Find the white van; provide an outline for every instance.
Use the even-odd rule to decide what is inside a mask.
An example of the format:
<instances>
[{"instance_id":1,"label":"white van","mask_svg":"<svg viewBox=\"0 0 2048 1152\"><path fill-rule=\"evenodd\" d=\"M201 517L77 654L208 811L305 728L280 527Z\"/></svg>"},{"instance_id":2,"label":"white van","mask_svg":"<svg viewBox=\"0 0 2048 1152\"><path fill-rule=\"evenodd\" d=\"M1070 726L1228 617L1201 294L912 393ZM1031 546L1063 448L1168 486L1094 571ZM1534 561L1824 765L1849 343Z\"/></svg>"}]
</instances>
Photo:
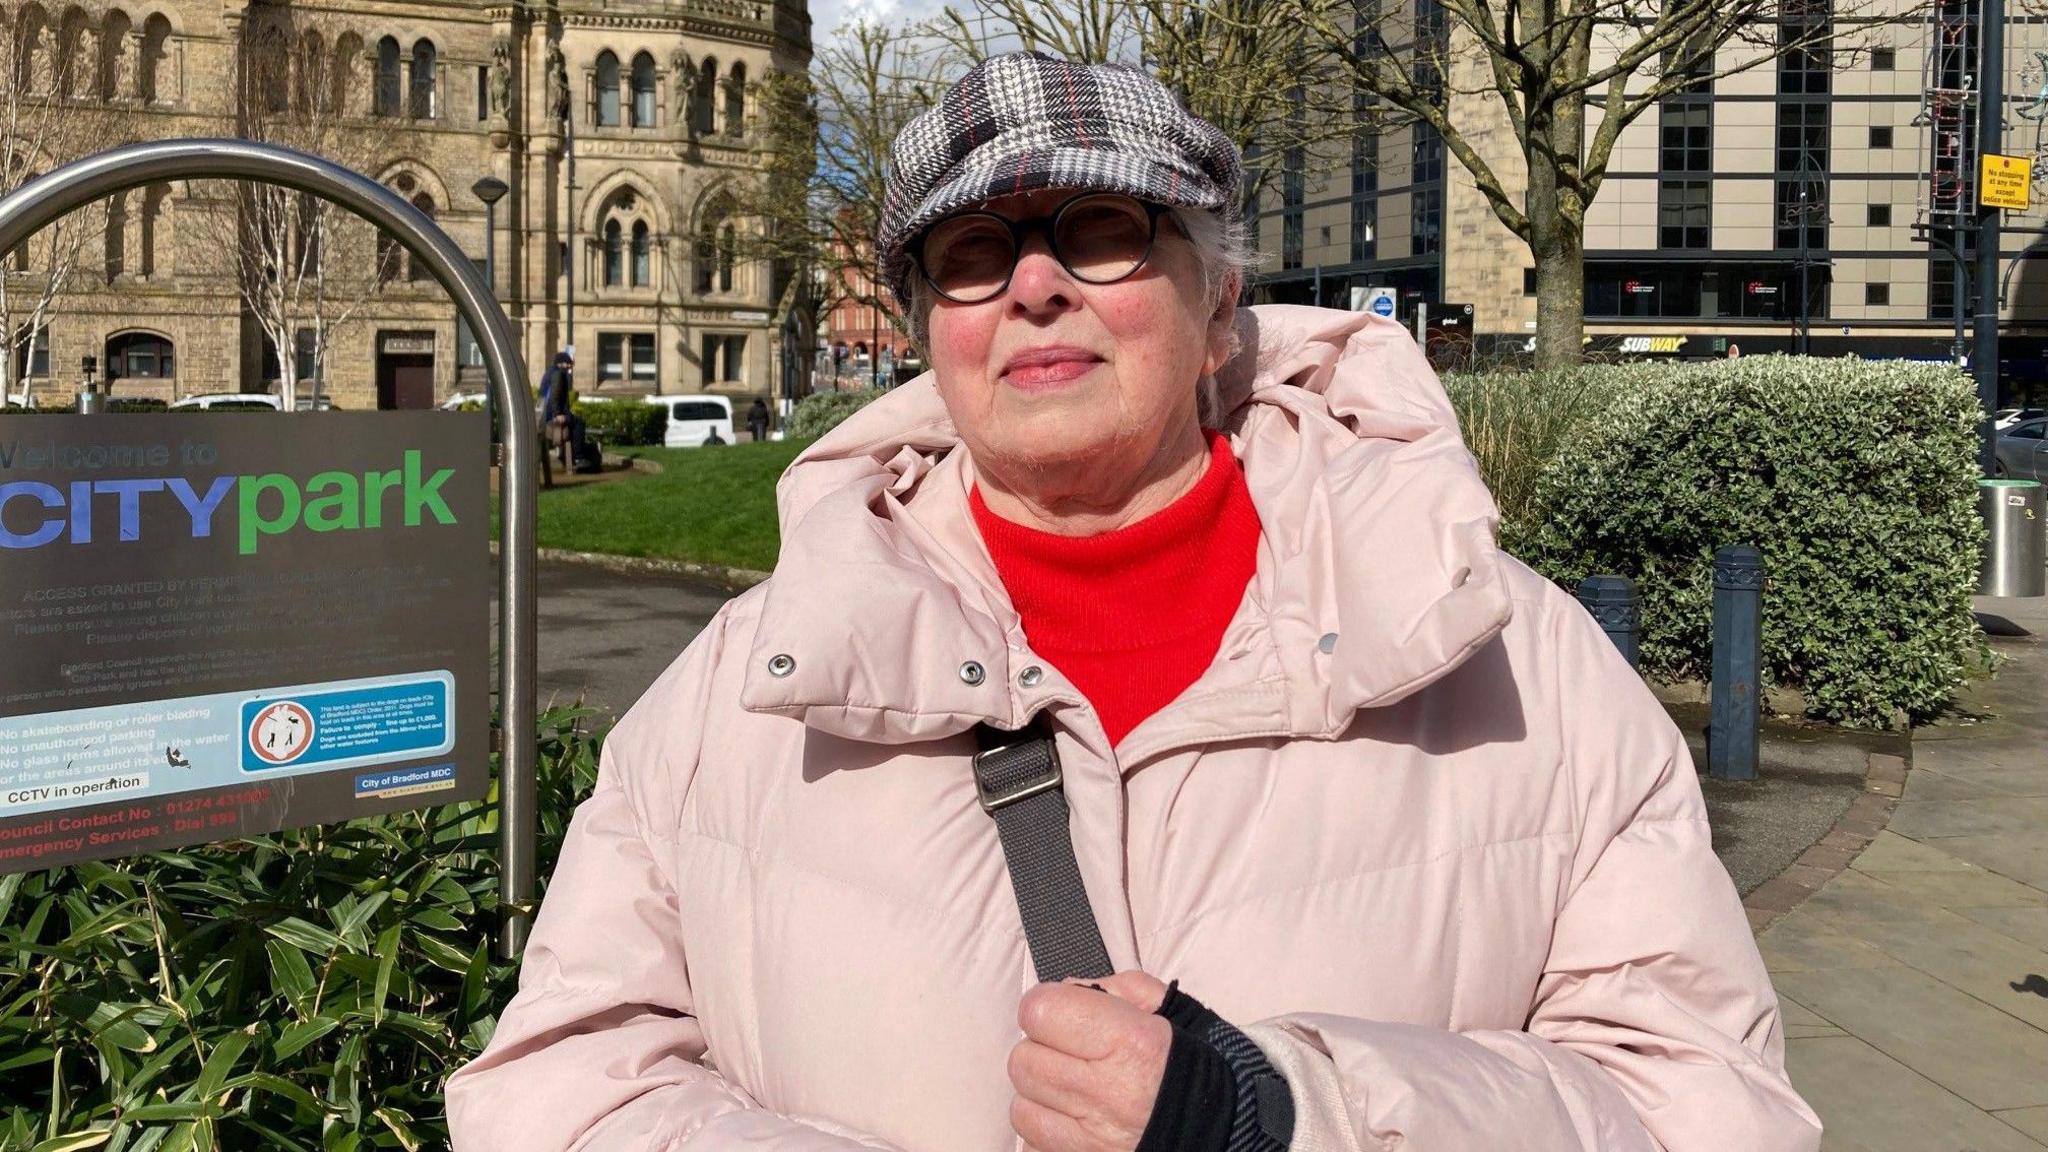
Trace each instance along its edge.
<instances>
[{"instance_id":1,"label":"white van","mask_svg":"<svg viewBox=\"0 0 2048 1152\"><path fill-rule=\"evenodd\" d=\"M212 393L190 395L172 402L168 407L171 411L205 410L249 410L266 409L274 411L283 411L282 399L275 394L259 393Z\"/></svg>"},{"instance_id":2,"label":"white van","mask_svg":"<svg viewBox=\"0 0 2048 1152\"><path fill-rule=\"evenodd\" d=\"M671 448L692 448L707 445L714 435L725 444L735 444L732 403L727 397L711 394L671 394L643 396L643 403L667 407L669 417L663 446Z\"/></svg>"}]
</instances>

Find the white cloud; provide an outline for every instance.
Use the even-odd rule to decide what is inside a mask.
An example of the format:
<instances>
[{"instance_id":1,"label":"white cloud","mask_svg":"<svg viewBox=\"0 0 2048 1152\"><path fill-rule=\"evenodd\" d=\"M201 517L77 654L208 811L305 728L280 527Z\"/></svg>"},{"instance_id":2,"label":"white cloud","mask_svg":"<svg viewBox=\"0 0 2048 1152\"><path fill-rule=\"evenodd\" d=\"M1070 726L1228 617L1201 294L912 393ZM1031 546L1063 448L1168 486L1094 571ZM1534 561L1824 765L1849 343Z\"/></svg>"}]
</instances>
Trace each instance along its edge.
<instances>
[{"instance_id":1,"label":"white cloud","mask_svg":"<svg viewBox=\"0 0 2048 1152\"><path fill-rule=\"evenodd\" d=\"M872 22L901 26L935 17L946 7L947 0L813 0L811 7L813 39L821 43L836 39L844 26L855 23Z\"/></svg>"}]
</instances>

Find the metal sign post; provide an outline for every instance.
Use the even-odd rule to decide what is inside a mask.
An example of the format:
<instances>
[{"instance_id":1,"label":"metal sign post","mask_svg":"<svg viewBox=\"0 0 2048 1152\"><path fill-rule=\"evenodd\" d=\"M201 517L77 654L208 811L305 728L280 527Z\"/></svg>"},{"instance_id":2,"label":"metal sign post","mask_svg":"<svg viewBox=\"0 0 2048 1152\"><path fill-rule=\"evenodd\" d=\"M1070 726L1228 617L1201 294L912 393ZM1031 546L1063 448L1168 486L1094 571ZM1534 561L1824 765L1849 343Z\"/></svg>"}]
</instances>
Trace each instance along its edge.
<instances>
[{"instance_id":1,"label":"metal sign post","mask_svg":"<svg viewBox=\"0 0 2048 1152\"><path fill-rule=\"evenodd\" d=\"M2000 302L1998 296L2001 255L2001 210L1980 185L1977 209L1976 260L1976 305L1972 367L1979 397L1979 463L1982 477L1994 475L1997 435L1994 423L1998 400ZM1983 0L1980 10L1979 55L1978 155L1987 158L2004 152L2004 0Z\"/></svg>"},{"instance_id":2,"label":"metal sign post","mask_svg":"<svg viewBox=\"0 0 2048 1152\"><path fill-rule=\"evenodd\" d=\"M479 337L503 426L504 461L499 480L503 525L500 612L500 724L505 734L501 754L500 956L513 960L522 950L531 916L535 881L536 747L531 729L536 703L536 491L533 479L538 461L533 404L513 330L481 272L431 220L394 192L368 178L316 156L244 140L194 139L150 142L114 149L59 168L0 198L0 252L10 251L67 213L130 188L176 180L241 179L287 187L326 199L376 225L426 265Z\"/></svg>"}]
</instances>

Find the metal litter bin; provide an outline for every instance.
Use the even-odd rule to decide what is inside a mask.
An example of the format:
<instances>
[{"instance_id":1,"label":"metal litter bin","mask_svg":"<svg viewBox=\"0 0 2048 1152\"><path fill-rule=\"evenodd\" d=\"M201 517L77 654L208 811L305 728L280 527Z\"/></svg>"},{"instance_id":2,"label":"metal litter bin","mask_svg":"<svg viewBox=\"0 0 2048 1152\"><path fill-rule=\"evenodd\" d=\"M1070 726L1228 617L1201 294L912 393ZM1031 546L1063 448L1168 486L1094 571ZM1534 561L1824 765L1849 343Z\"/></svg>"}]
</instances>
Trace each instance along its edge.
<instances>
[{"instance_id":1,"label":"metal litter bin","mask_svg":"<svg viewBox=\"0 0 2048 1152\"><path fill-rule=\"evenodd\" d=\"M2038 597L2048 594L2048 535L2044 535L2044 493L2042 484L2032 480L1988 479L1979 480L1979 505L1987 530L1980 565L1978 593L1998 597Z\"/></svg>"}]
</instances>

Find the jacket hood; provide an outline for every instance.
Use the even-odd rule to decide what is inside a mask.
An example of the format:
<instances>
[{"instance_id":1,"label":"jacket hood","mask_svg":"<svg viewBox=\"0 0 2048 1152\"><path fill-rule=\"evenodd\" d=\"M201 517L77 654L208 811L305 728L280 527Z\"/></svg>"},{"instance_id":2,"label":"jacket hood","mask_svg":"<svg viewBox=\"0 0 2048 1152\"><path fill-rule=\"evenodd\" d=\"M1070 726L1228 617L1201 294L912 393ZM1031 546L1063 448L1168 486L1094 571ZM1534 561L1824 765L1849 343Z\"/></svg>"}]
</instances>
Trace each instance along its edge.
<instances>
[{"instance_id":1,"label":"jacket hood","mask_svg":"<svg viewBox=\"0 0 2048 1152\"><path fill-rule=\"evenodd\" d=\"M1224 431L1242 465L1262 526L1258 572L1210 670L1171 706L1156 743L1280 735L1333 739L1360 709L1392 704L1447 673L1506 626L1511 608L1495 538L1497 511L1465 446L1445 391L1404 328L1370 314L1292 306L1260 306L1237 314L1241 350L1220 374ZM836 736L890 743L952 735L982 721L1014 729L1054 698L1022 691L1011 669L1029 661L1025 637L967 510L973 466L927 372L863 409L799 455L777 485L783 550L762 602L741 700L750 710L788 715Z\"/></svg>"}]
</instances>

